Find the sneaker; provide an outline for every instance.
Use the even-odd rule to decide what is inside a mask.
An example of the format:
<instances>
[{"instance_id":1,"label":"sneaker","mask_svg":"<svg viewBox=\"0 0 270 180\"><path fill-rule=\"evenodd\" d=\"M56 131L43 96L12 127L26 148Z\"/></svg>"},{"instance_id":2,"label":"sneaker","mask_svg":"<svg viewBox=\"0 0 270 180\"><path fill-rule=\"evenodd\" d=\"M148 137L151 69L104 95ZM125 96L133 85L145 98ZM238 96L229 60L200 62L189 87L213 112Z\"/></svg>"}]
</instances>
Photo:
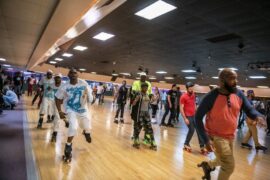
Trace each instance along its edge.
<instances>
[{"instance_id":1,"label":"sneaker","mask_svg":"<svg viewBox=\"0 0 270 180\"><path fill-rule=\"evenodd\" d=\"M252 146L250 144L246 143L241 143L241 147L245 148L252 149Z\"/></svg>"}]
</instances>

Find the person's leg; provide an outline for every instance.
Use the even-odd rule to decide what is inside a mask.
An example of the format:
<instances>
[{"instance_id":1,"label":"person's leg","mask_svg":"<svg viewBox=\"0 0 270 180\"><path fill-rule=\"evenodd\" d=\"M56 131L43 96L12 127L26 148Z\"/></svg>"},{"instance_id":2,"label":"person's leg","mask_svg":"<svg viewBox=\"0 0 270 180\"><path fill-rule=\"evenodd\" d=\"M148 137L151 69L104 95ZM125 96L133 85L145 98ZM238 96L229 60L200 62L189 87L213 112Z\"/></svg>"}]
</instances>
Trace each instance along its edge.
<instances>
[{"instance_id":1,"label":"person's leg","mask_svg":"<svg viewBox=\"0 0 270 180\"><path fill-rule=\"evenodd\" d=\"M120 112L121 110L120 119L121 123L124 123L124 118L123 120L124 112L125 104L121 103L120 107L121 106Z\"/></svg>"},{"instance_id":2,"label":"person's leg","mask_svg":"<svg viewBox=\"0 0 270 180\"><path fill-rule=\"evenodd\" d=\"M192 117L187 117L187 118L189 121L189 125L187 125L189 130L188 131L185 141L184 145L190 147L190 142L194 133L195 129L194 127L194 123L192 123Z\"/></svg>"},{"instance_id":3,"label":"person's leg","mask_svg":"<svg viewBox=\"0 0 270 180\"><path fill-rule=\"evenodd\" d=\"M158 105L154 105L153 109L154 107L153 112L153 117L155 118L157 113Z\"/></svg>"},{"instance_id":4,"label":"person's leg","mask_svg":"<svg viewBox=\"0 0 270 180\"><path fill-rule=\"evenodd\" d=\"M90 143L92 142L92 140L90 132L92 128L91 120L88 114L88 112L80 114L77 114L78 117L79 115L79 123L80 127L84 130L83 133L87 142Z\"/></svg>"},{"instance_id":5,"label":"person's leg","mask_svg":"<svg viewBox=\"0 0 270 180\"><path fill-rule=\"evenodd\" d=\"M244 137L242 142L242 146L247 146L245 147L251 148L251 145L248 144L249 141L252 136L252 134L249 123L247 123L248 129Z\"/></svg>"},{"instance_id":6,"label":"person's leg","mask_svg":"<svg viewBox=\"0 0 270 180\"><path fill-rule=\"evenodd\" d=\"M140 132L142 128L142 118L141 115L138 119L134 120L133 127L134 125L133 136L134 140L133 147L138 148L139 148L140 144L139 137Z\"/></svg>"},{"instance_id":7,"label":"person's leg","mask_svg":"<svg viewBox=\"0 0 270 180\"><path fill-rule=\"evenodd\" d=\"M47 98L43 98L41 105L39 114L40 114L39 120L38 123L37 128L42 128L42 125L44 116L48 111L48 105Z\"/></svg>"},{"instance_id":8,"label":"person's leg","mask_svg":"<svg viewBox=\"0 0 270 180\"><path fill-rule=\"evenodd\" d=\"M174 119L175 115L175 108L171 108L170 111L170 115L167 125L173 127L172 120Z\"/></svg>"},{"instance_id":9,"label":"person's leg","mask_svg":"<svg viewBox=\"0 0 270 180\"><path fill-rule=\"evenodd\" d=\"M119 113L121 109L121 105L119 104L118 104L116 113L114 122L117 123L118 123L118 121Z\"/></svg>"},{"instance_id":10,"label":"person's leg","mask_svg":"<svg viewBox=\"0 0 270 180\"><path fill-rule=\"evenodd\" d=\"M218 180L228 180L232 173L233 173L235 165L235 163L233 155L233 145L231 140L229 140L219 137L213 137L213 141L214 145L216 158L213 160L208 161L209 166L213 169L214 168L217 166L221 166L218 177Z\"/></svg>"},{"instance_id":11,"label":"person's leg","mask_svg":"<svg viewBox=\"0 0 270 180\"><path fill-rule=\"evenodd\" d=\"M3 94L3 98L5 106L11 107L11 103L8 97L4 95Z\"/></svg>"},{"instance_id":12,"label":"person's leg","mask_svg":"<svg viewBox=\"0 0 270 180\"><path fill-rule=\"evenodd\" d=\"M59 129L60 119L60 117L58 111L56 107L56 105L54 105L54 114L53 114L55 118L54 117L53 126L53 131L51 139L51 142L56 142L57 133Z\"/></svg>"},{"instance_id":13,"label":"person's leg","mask_svg":"<svg viewBox=\"0 0 270 180\"><path fill-rule=\"evenodd\" d=\"M160 125L165 125L165 119L167 116L170 110L168 105L166 105L165 108L165 112L161 121Z\"/></svg>"},{"instance_id":14,"label":"person's leg","mask_svg":"<svg viewBox=\"0 0 270 180\"><path fill-rule=\"evenodd\" d=\"M180 111L180 107L178 106L177 105L176 114L176 120L178 123L179 119Z\"/></svg>"},{"instance_id":15,"label":"person's leg","mask_svg":"<svg viewBox=\"0 0 270 180\"><path fill-rule=\"evenodd\" d=\"M156 144L155 142L153 128L152 129L151 119L149 113L145 113L143 116L143 125L145 132L145 137L144 141L146 144L150 144L152 148L156 148Z\"/></svg>"}]
</instances>

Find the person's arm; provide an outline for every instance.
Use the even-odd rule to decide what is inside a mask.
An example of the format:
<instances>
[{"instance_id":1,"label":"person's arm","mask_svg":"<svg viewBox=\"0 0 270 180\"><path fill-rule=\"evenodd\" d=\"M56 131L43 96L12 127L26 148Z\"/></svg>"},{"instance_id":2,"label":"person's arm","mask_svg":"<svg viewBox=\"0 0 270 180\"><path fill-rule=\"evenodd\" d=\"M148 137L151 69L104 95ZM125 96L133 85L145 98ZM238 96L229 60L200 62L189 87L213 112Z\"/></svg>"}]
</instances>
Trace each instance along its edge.
<instances>
[{"instance_id":1,"label":"person's arm","mask_svg":"<svg viewBox=\"0 0 270 180\"><path fill-rule=\"evenodd\" d=\"M189 125L189 121L186 116L184 110L184 102L185 102L184 98L180 98L180 107L181 117L182 115L184 122L187 124L185 125Z\"/></svg>"},{"instance_id":2,"label":"person's arm","mask_svg":"<svg viewBox=\"0 0 270 180\"><path fill-rule=\"evenodd\" d=\"M170 93L169 95L168 93L167 98L169 105L169 107L172 108L171 97Z\"/></svg>"},{"instance_id":3,"label":"person's arm","mask_svg":"<svg viewBox=\"0 0 270 180\"><path fill-rule=\"evenodd\" d=\"M60 87L57 91L55 95L55 102L59 115L61 119L65 119L65 114L62 110L61 108L61 104L63 103L64 96L65 96L64 94L65 90L64 92L64 87Z\"/></svg>"},{"instance_id":4,"label":"person's arm","mask_svg":"<svg viewBox=\"0 0 270 180\"><path fill-rule=\"evenodd\" d=\"M140 98L140 95L137 95L135 99L132 104L134 107L139 100Z\"/></svg>"}]
</instances>

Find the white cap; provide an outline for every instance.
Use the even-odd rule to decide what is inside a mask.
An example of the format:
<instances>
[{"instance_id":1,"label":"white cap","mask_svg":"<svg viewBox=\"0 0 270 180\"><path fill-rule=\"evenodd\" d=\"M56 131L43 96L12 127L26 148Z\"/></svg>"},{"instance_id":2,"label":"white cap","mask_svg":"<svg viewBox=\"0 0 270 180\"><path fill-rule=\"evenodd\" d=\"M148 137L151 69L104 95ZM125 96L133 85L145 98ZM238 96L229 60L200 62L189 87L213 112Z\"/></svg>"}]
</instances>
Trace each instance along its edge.
<instances>
[{"instance_id":1,"label":"white cap","mask_svg":"<svg viewBox=\"0 0 270 180\"><path fill-rule=\"evenodd\" d=\"M62 78L62 74L61 73L57 73L56 75L55 73L55 77L59 77Z\"/></svg>"},{"instance_id":2,"label":"white cap","mask_svg":"<svg viewBox=\"0 0 270 180\"><path fill-rule=\"evenodd\" d=\"M49 69L48 69L47 73L53 73L53 71Z\"/></svg>"},{"instance_id":3,"label":"white cap","mask_svg":"<svg viewBox=\"0 0 270 180\"><path fill-rule=\"evenodd\" d=\"M148 75L144 72L142 72L141 71L140 76L146 76Z\"/></svg>"}]
</instances>

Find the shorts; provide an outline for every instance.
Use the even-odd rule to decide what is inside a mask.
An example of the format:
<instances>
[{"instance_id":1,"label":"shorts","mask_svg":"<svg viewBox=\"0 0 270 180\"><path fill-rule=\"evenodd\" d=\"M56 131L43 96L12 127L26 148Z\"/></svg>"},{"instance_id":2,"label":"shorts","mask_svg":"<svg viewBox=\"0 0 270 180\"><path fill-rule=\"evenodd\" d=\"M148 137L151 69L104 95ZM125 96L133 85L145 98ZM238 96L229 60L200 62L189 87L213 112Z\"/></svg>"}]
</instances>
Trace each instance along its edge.
<instances>
[{"instance_id":1,"label":"shorts","mask_svg":"<svg viewBox=\"0 0 270 180\"><path fill-rule=\"evenodd\" d=\"M68 136L68 137L75 136L79 125L81 129L85 130L86 133L90 133L91 127L92 129L91 122L88 111L84 113L77 113L72 111L68 111L70 112L67 112L67 119L69 123Z\"/></svg>"}]
</instances>

